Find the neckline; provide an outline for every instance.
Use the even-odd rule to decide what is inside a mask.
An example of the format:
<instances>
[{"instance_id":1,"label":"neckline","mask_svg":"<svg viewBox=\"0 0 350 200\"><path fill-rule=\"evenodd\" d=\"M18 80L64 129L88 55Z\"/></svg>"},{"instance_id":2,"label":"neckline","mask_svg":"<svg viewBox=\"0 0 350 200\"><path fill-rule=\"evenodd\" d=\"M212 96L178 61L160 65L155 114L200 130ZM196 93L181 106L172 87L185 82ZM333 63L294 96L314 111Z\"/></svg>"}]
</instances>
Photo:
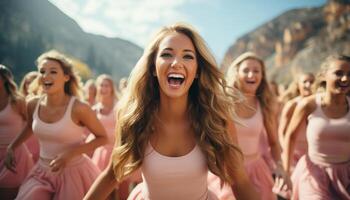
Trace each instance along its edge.
<instances>
[{"instance_id":1,"label":"neckline","mask_svg":"<svg viewBox=\"0 0 350 200\"><path fill-rule=\"evenodd\" d=\"M322 108L322 95L324 95L320 93L318 96L318 106L320 110L320 111L322 114L323 115L327 118L331 120L340 120L347 117L349 114L350 116L350 102L347 96L346 98L345 96L346 100L348 106L348 110L343 116L336 118L330 117L326 114Z\"/></svg>"},{"instance_id":2,"label":"neckline","mask_svg":"<svg viewBox=\"0 0 350 200\"><path fill-rule=\"evenodd\" d=\"M66 116L70 107L71 103L71 102L73 99L73 97L70 97L68 104L65 109L65 111L62 117L56 121L52 122L47 122L41 119L40 118L40 103L41 99L39 99L38 103L37 114L36 112L38 120L42 122L43 123L50 125L56 124L62 121L63 121L63 120Z\"/></svg>"},{"instance_id":3,"label":"neckline","mask_svg":"<svg viewBox=\"0 0 350 200\"><path fill-rule=\"evenodd\" d=\"M148 143L151 149L151 153L154 152L159 156L166 159L183 159L189 156L195 152L195 151L198 147L197 143L191 150L192 151L190 151L184 155L178 156L167 156L160 153L153 147L150 141Z\"/></svg>"},{"instance_id":4,"label":"neckline","mask_svg":"<svg viewBox=\"0 0 350 200\"><path fill-rule=\"evenodd\" d=\"M258 113L260 110L260 104L261 103L257 102L257 106L256 111L251 117L242 117L237 115L240 120L250 120L254 118L258 115Z\"/></svg>"}]
</instances>

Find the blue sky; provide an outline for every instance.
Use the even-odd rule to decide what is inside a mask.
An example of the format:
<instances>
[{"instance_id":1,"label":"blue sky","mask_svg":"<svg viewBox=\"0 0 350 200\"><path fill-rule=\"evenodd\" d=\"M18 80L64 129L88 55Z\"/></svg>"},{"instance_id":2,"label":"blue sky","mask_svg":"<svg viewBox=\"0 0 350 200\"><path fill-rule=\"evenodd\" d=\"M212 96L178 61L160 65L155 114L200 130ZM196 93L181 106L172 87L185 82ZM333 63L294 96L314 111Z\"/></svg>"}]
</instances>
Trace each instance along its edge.
<instances>
[{"instance_id":1,"label":"blue sky","mask_svg":"<svg viewBox=\"0 0 350 200\"><path fill-rule=\"evenodd\" d=\"M296 8L311 7L320 6L326 3L326 0L73 0L48 0L51 2L76 21L85 31L110 37L117 37L125 39L135 43L143 47L147 44L151 37L161 26L170 24L178 21L182 21L190 23L197 29L207 42L218 61L220 62L229 46L233 44L239 37L281 14L286 11Z\"/></svg>"}]
</instances>

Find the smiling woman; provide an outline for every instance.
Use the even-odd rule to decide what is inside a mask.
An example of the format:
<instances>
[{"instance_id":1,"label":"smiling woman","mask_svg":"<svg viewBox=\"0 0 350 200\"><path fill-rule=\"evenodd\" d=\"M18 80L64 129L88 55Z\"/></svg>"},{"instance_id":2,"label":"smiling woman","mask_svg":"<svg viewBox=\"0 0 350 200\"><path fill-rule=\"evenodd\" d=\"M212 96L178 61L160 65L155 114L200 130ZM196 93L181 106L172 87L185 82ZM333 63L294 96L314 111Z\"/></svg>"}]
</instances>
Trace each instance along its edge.
<instances>
[{"instance_id":1,"label":"smiling woman","mask_svg":"<svg viewBox=\"0 0 350 200\"><path fill-rule=\"evenodd\" d=\"M232 116L234 116L232 103L237 100L236 93L229 94L223 74L218 70L216 63L201 37L190 25L179 23L171 26L162 28L145 50L143 55L131 73L127 89L119 104L116 145L113 154L112 161L108 167L96 181L87 195L85 199L104 199L118 183L125 179L138 169L141 169L143 182L133 190L128 199L217 199L216 195L208 188L207 179L208 169L220 177L222 181L231 184L235 183L236 196L240 199L257 199L257 195L251 186L243 167L241 151L237 146L236 136Z\"/></svg>"},{"instance_id":2,"label":"smiling woman","mask_svg":"<svg viewBox=\"0 0 350 200\"><path fill-rule=\"evenodd\" d=\"M91 151L106 142L106 134L104 129L94 113L88 105L79 100L79 85L78 78L73 71L72 66L63 54L56 51L50 51L41 55L37 60L38 69L39 73L37 82L42 89L41 96L30 99L27 103L27 113L28 119L24 130L8 145L5 163L7 168L12 169L17 165L13 162L15 155L13 152L27 139L33 134L38 138L40 146L40 156L38 161L21 186L18 195L15 199L82 199L95 178L98 174L99 170L84 153ZM96 137L90 142L86 144L83 142L85 127Z\"/></svg>"}]
</instances>

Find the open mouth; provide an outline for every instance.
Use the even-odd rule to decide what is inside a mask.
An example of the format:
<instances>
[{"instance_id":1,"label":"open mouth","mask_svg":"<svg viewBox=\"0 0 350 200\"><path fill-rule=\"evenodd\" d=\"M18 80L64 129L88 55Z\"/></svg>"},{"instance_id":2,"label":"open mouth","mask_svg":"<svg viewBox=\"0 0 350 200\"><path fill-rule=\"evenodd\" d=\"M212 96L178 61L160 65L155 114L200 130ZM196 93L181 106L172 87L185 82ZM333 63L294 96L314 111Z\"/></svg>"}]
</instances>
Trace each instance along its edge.
<instances>
[{"instance_id":1,"label":"open mouth","mask_svg":"<svg viewBox=\"0 0 350 200\"><path fill-rule=\"evenodd\" d=\"M178 74L172 73L168 75L167 80L170 86L173 86L178 87L183 83L185 79L184 75L180 74Z\"/></svg>"},{"instance_id":2,"label":"open mouth","mask_svg":"<svg viewBox=\"0 0 350 200\"><path fill-rule=\"evenodd\" d=\"M53 84L54 83L50 82L47 81L43 83L44 88L46 89L50 88Z\"/></svg>"},{"instance_id":3,"label":"open mouth","mask_svg":"<svg viewBox=\"0 0 350 200\"><path fill-rule=\"evenodd\" d=\"M248 80L245 82L248 84L256 84L256 81Z\"/></svg>"}]
</instances>

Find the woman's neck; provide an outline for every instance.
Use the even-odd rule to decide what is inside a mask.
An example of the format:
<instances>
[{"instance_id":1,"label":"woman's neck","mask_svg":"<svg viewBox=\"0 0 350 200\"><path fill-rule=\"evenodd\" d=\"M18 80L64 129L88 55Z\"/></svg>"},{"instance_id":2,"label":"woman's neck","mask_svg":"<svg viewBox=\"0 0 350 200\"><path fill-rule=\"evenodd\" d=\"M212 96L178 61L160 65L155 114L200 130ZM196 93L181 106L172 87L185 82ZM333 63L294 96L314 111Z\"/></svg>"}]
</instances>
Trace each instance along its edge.
<instances>
[{"instance_id":1,"label":"woman's neck","mask_svg":"<svg viewBox=\"0 0 350 200\"><path fill-rule=\"evenodd\" d=\"M162 119L163 122L174 122L183 121L183 120L188 118L187 111L188 105L188 101L187 97L185 98L161 98L160 103L158 114L158 117Z\"/></svg>"},{"instance_id":2,"label":"woman's neck","mask_svg":"<svg viewBox=\"0 0 350 200\"><path fill-rule=\"evenodd\" d=\"M337 106L342 105L346 105L347 103L346 99L346 95L344 94L334 94L327 92L326 92L323 98L323 102L326 106L330 106L337 105Z\"/></svg>"},{"instance_id":3,"label":"woman's neck","mask_svg":"<svg viewBox=\"0 0 350 200\"><path fill-rule=\"evenodd\" d=\"M46 95L46 101L48 106L59 106L63 105L67 102L67 98L69 98L69 95L68 95L64 93L56 93L54 94Z\"/></svg>"},{"instance_id":4,"label":"woman's neck","mask_svg":"<svg viewBox=\"0 0 350 200\"><path fill-rule=\"evenodd\" d=\"M109 108L114 106L114 101L115 101L113 97L111 96L107 97L102 97L100 103L101 101L101 103L104 107L108 107Z\"/></svg>"},{"instance_id":5,"label":"woman's neck","mask_svg":"<svg viewBox=\"0 0 350 200\"><path fill-rule=\"evenodd\" d=\"M247 104L251 106L255 106L256 105L258 100L256 96L252 94L249 94L245 93L243 94L246 100Z\"/></svg>"}]
</instances>

